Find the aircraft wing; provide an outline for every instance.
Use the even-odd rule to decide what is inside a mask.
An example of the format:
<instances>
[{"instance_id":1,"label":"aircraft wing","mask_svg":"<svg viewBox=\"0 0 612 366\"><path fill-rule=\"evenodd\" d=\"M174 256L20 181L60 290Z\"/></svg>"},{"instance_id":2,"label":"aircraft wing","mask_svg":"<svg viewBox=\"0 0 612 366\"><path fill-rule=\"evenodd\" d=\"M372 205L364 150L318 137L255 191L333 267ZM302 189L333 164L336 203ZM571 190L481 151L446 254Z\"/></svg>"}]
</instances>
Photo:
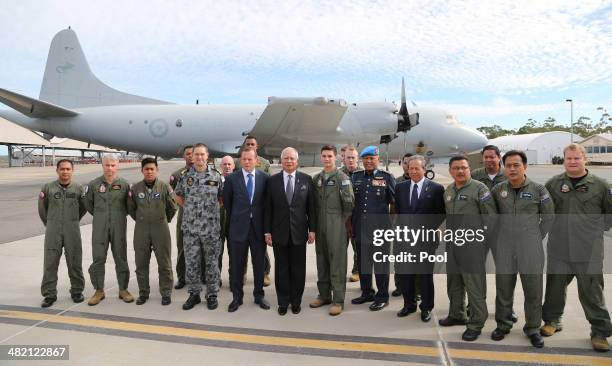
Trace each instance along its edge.
<instances>
[{"instance_id":1,"label":"aircraft wing","mask_svg":"<svg viewBox=\"0 0 612 366\"><path fill-rule=\"evenodd\" d=\"M348 107L346 101L339 99L328 99L323 97L311 98L286 98L270 97L266 108L249 133L257 137L259 145L264 146L272 144L276 141L283 141L292 140L298 142L319 143L338 133L339 124Z\"/></svg>"},{"instance_id":2,"label":"aircraft wing","mask_svg":"<svg viewBox=\"0 0 612 366\"><path fill-rule=\"evenodd\" d=\"M78 115L78 113L68 109L47 102L32 98L4 89L0 88L0 102L12 108L28 117L35 118L62 117L73 117Z\"/></svg>"}]
</instances>

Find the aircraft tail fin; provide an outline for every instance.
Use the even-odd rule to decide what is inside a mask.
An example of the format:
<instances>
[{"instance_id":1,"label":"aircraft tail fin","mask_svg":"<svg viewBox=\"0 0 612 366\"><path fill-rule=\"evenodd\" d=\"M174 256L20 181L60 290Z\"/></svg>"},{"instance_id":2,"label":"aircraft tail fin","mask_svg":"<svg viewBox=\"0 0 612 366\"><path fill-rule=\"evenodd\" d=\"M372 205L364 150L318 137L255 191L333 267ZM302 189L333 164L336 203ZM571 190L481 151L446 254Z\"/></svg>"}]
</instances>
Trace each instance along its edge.
<instances>
[{"instance_id":1,"label":"aircraft tail fin","mask_svg":"<svg viewBox=\"0 0 612 366\"><path fill-rule=\"evenodd\" d=\"M26 116L32 118L70 117L78 116L78 113L65 108L60 107L56 105L25 96L5 89L0 89L0 102L5 104Z\"/></svg>"},{"instance_id":2,"label":"aircraft tail fin","mask_svg":"<svg viewBox=\"0 0 612 366\"><path fill-rule=\"evenodd\" d=\"M55 35L51 43L39 99L68 108L75 108L135 104L171 104L163 101L128 94L114 89L101 82L90 69L75 32L69 28L61 31Z\"/></svg>"}]
</instances>

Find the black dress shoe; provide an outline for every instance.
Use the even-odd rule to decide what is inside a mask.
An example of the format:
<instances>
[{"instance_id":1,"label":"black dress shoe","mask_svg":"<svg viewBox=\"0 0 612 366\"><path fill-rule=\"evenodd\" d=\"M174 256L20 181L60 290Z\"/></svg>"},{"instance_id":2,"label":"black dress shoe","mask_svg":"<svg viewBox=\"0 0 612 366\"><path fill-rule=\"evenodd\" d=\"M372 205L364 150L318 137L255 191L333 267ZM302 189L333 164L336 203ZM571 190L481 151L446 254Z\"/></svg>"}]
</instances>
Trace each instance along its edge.
<instances>
[{"instance_id":1,"label":"black dress shoe","mask_svg":"<svg viewBox=\"0 0 612 366\"><path fill-rule=\"evenodd\" d=\"M301 311L301 306L299 305L291 305L291 310L293 314L299 314Z\"/></svg>"},{"instance_id":2,"label":"black dress shoe","mask_svg":"<svg viewBox=\"0 0 612 366\"><path fill-rule=\"evenodd\" d=\"M500 341L504 339L505 337L505 335L509 334L510 331L509 330L505 330L498 328L497 328L492 332L491 337L491 339L495 341Z\"/></svg>"},{"instance_id":3,"label":"black dress shoe","mask_svg":"<svg viewBox=\"0 0 612 366\"><path fill-rule=\"evenodd\" d=\"M207 297L207 307L209 310L213 310L217 308L218 307L218 303L217 296L215 295L211 295Z\"/></svg>"},{"instance_id":4,"label":"black dress shoe","mask_svg":"<svg viewBox=\"0 0 612 366\"><path fill-rule=\"evenodd\" d=\"M462 339L465 341L469 341L469 342L477 340L478 337L481 333L481 331L479 331L471 329L466 329L466 330L462 335Z\"/></svg>"},{"instance_id":5,"label":"black dress shoe","mask_svg":"<svg viewBox=\"0 0 612 366\"><path fill-rule=\"evenodd\" d=\"M391 294L394 297L398 297L402 295L402 293L400 289L397 288L393 290Z\"/></svg>"},{"instance_id":6,"label":"black dress shoe","mask_svg":"<svg viewBox=\"0 0 612 366\"><path fill-rule=\"evenodd\" d=\"M397 317L405 317L412 313L416 312L416 308L404 307L397 313Z\"/></svg>"},{"instance_id":7,"label":"black dress shoe","mask_svg":"<svg viewBox=\"0 0 612 366\"><path fill-rule=\"evenodd\" d=\"M74 303L80 303L84 301L84 297L82 293L77 293L79 294L71 294L71 297Z\"/></svg>"},{"instance_id":8,"label":"black dress shoe","mask_svg":"<svg viewBox=\"0 0 612 366\"><path fill-rule=\"evenodd\" d=\"M466 320L462 320L453 318L449 316L443 319L440 319L438 322L440 326L446 326L444 327L451 326L462 325L466 325Z\"/></svg>"},{"instance_id":9,"label":"black dress shoe","mask_svg":"<svg viewBox=\"0 0 612 366\"><path fill-rule=\"evenodd\" d=\"M269 310L270 309L270 305L268 301L263 298L256 298L254 302L259 305L259 307L265 310Z\"/></svg>"},{"instance_id":10,"label":"black dress shoe","mask_svg":"<svg viewBox=\"0 0 612 366\"><path fill-rule=\"evenodd\" d=\"M181 289L185 287L185 281L179 280L175 286L173 287L176 289Z\"/></svg>"},{"instance_id":11,"label":"black dress shoe","mask_svg":"<svg viewBox=\"0 0 612 366\"><path fill-rule=\"evenodd\" d=\"M192 309L195 305L201 303L201 299L199 295L190 294L190 295L186 302L182 305L183 310L188 310Z\"/></svg>"},{"instance_id":12,"label":"black dress shoe","mask_svg":"<svg viewBox=\"0 0 612 366\"><path fill-rule=\"evenodd\" d=\"M377 311L381 310L388 305L388 302L382 301L376 301L370 305L369 308L372 311Z\"/></svg>"},{"instance_id":13,"label":"black dress shoe","mask_svg":"<svg viewBox=\"0 0 612 366\"><path fill-rule=\"evenodd\" d=\"M229 304L228 308L228 312L234 312L238 310L238 309L242 304L242 302L240 301L234 300Z\"/></svg>"},{"instance_id":14,"label":"black dress shoe","mask_svg":"<svg viewBox=\"0 0 612 366\"><path fill-rule=\"evenodd\" d=\"M542 336L538 333L534 333L529 336L530 341L533 346L537 348L542 348L544 345L544 341Z\"/></svg>"},{"instance_id":15,"label":"black dress shoe","mask_svg":"<svg viewBox=\"0 0 612 366\"><path fill-rule=\"evenodd\" d=\"M278 314L282 316L286 315L287 313L288 307L286 306L279 306L278 309Z\"/></svg>"},{"instance_id":16,"label":"black dress shoe","mask_svg":"<svg viewBox=\"0 0 612 366\"><path fill-rule=\"evenodd\" d=\"M162 296L161 305L165 306L170 304L171 302L171 297L169 296Z\"/></svg>"},{"instance_id":17,"label":"black dress shoe","mask_svg":"<svg viewBox=\"0 0 612 366\"><path fill-rule=\"evenodd\" d=\"M429 310L423 310L421 313L421 320L424 322L429 322L431 319L431 311Z\"/></svg>"},{"instance_id":18,"label":"black dress shoe","mask_svg":"<svg viewBox=\"0 0 612 366\"><path fill-rule=\"evenodd\" d=\"M139 296L136 301L136 305L143 305L148 300L148 296Z\"/></svg>"},{"instance_id":19,"label":"black dress shoe","mask_svg":"<svg viewBox=\"0 0 612 366\"><path fill-rule=\"evenodd\" d=\"M363 304L367 302L371 302L375 300L374 295L362 295L358 297L351 300L351 303L354 304Z\"/></svg>"},{"instance_id":20,"label":"black dress shoe","mask_svg":"<svg viewBox=\"0 0 612 366\"><path fill-rule=\"evenodd\" d=\"M46 308L52 306L53 304L57 299L56 297L45 297L42 302L41 305L42 308Z\"/></svg>"},{"instance_id":21,"label":"black dress shoe","mask_svg":"<svg viewBox=\"0 0 612 366\"><path fill-rule=\"evenodd\" d=\"M518 317L516 313L512 309L511 319L513 323L517 323L518 321Z\"/></svg>"}]
</instances>

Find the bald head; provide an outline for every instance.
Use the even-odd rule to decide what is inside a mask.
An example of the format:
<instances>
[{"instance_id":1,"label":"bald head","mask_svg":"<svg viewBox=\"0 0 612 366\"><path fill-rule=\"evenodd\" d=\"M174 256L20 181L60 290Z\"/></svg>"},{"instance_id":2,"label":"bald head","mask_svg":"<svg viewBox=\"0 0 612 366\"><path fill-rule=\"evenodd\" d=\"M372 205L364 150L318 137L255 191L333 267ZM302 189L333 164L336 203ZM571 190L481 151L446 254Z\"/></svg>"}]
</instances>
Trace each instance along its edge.
<instances>
[{"instance_id":1,"label":"bald head","mask_svg":"<svg viewBox=\"0 0 612 366\"><path fill-rule=\"evenodd\" d=\"M221 167L221 171L224 177L230 174L234 171L235 165L234 160L231 156L227 155L221 159L221 164L220 162Z\"/></svg>"}]
</instances>

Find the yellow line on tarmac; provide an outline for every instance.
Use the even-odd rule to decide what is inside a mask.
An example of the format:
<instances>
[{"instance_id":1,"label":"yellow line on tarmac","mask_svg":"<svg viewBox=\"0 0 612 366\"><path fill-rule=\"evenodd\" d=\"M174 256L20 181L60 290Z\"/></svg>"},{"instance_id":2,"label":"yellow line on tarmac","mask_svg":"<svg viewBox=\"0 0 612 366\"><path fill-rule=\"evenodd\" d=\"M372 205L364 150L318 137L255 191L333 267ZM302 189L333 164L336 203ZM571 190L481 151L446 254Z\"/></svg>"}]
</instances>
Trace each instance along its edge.
<instances>
[{"instance_id":1,"label":"yellow line on tarmac","mask_svg":"<svg viewBox=\"0 0 612 366\"><path fill-rule=\"evenodd\" d=\"M170 336L187 337L206 340L225 341L263 345L319 349L338 351L348 351L433 357L440 357L438 347L418 346L345 341L337 341L275 336L269 336L189 329L167 326L151 325L127 322L45 314L19 311L0 311L0 317L23 319L37 321L46 321L51 323L66 324L132 332L137 332ZM602 357L559 354L544 354L479 350L469 349L449 349L450 358L458 359L539 363L577 365L612 366L612 359Z\"/></svg>"}]
</instances>

